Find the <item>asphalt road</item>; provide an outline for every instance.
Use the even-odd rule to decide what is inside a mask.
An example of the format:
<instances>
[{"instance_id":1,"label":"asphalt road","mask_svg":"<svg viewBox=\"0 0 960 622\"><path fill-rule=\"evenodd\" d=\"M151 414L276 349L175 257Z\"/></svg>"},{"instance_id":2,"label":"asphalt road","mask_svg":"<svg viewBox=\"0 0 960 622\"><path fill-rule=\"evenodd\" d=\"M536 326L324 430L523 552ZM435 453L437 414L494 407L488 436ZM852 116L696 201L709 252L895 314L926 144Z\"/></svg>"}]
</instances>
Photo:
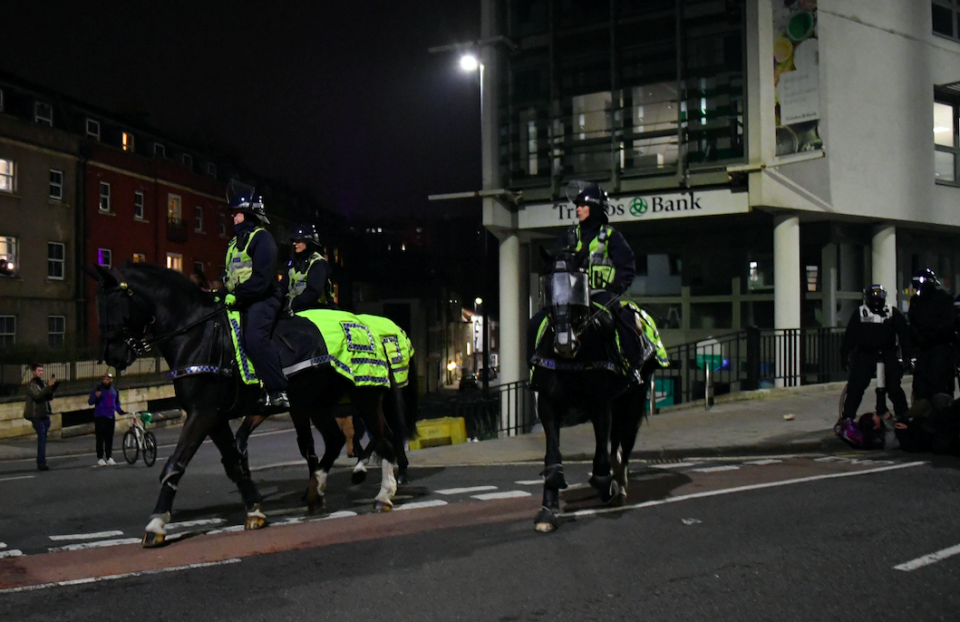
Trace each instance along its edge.
<instances>
[{"instance_id":1,"label":"asphalt road","mask_svg":"<svg viewBox=\"0 0 960 622\"><path fill-rule=\"evenodd\" d=\"M327 511L343 517L308 523L300 499L306 474L302 466L270 466L297 458L292 434L278 430L253 440L252 450L262 468L256 472L274 526L257 533L208 533L243 521L238 497L222 473L215 449L205 445L182 481L174 521L211 521L174 530L194 535L151 553L132 544L49 554L50 548L139 537L156 495L159 467L91 468L89 457L63 458L52 472L39 474L15 463L0 463L0 551L21 550L24 556L0 560L0 589L26 576L75 572L74 581L125 573L132 563L147 559L151 574L17 592L0 590L0 620L107 620L133 617L138 620L532 620L956 620L960 596L960 554L921 565L925 555L960 546L960 460L899 455L880 461L840 456L711 461L692 459L685 464L636 465L627 509L609 512L584 485L590 465L568 465L568 479L574 486L563 495L569 519L556 534L535 534L531 520L539 504L536 465L413 470L415 482L400 491L398 506L419 504L409 511L367 516L380 477L373 472L366 485L350 488L346 471L332 476ZM105 531L122 534L91 539L61 538Z\"/></svg>"}]
</instances>

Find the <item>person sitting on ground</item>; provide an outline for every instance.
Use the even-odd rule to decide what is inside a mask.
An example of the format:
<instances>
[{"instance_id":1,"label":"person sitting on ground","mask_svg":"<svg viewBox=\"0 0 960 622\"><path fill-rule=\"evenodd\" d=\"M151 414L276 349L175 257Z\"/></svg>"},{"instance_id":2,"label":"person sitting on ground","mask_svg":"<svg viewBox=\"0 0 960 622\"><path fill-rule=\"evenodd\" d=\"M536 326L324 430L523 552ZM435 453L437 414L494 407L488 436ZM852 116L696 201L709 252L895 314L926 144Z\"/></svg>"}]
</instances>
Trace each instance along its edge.
<instances>
[{"instance_id":1,"label":"person sitting on ground","mask_svg":"<svg viewBox=\"0 0 960 622\"><path fill-rule=\"evenodd\" d=\"M930 400L919 400L911 407L906 416L897 420L894 425L895 430L901 449L908 452L932 452L938 454L947 454L960 455L960 402L948 395L942 393L934 395Z\"/></svg>"}]
</instances>

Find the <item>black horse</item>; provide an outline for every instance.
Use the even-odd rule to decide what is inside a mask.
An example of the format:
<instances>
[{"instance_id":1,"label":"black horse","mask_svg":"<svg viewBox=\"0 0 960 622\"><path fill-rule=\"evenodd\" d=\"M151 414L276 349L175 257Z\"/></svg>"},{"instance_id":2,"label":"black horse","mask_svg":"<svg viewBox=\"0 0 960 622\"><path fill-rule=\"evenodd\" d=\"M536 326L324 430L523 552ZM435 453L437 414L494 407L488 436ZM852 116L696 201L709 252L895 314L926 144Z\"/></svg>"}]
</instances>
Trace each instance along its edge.
<instances>
[{"instance_id":1,"label":"black horse","mask_svg":"<svg viewBox=\"0 0 960 622\"><path fill-rule=\"evenodd\" d=\"M254 412L260 387L243 383L236 368L234 348L224 309L179 272L149 264L128 262L119 269L97 268L95 275L99 282L97 301L104 360L121 372L151 345L156 345L169 366L178 401L187 415L175 450L168 459L160 477L161 489L156 506L144 533L143 547L160 546L164 541L178 483L202 442L209 436L220 452L227 476L238 485L247 513L245 528L256 529L266 526L266 517L261 510L262 499L244 463L228 421ZM325 412L327 404L347 392L372 434L377 452L383 459L383 478L374 510L390 510L397 485L392 471L396 453L386 434L382 401L387 389L354 385L327 365L306 368L289 379L290 410L303 420L315 411ZM308 320L297 319L278 323L276 334L300 324ZM316 425L337 427L332 418L314 420Z\"/></svg>"},{"instance_id":2,"label":"black horse","mask_svg":"<svg viewBox=\"0 0 960 622\"><path fill-rule=\"evenodd\" d=\"M591 303L587 273L578 267L577 257L570 252L549 258L548 275L541 277L542 309L530 326L533 348L531 385L538 393L538 414L546 436L543 507L534 520L537 531L550 533L559 527L559 491L566 488L559 442L561 425L588 419L593 423L596 445L590 482L604 503L619 502L626 498L629 461L644 413L655 349L643 333L639 332L643 365L637 374L628 373L616 348L615 316ZM620 303L614 300L615 312ZM579 419L571 414L579 411Z\"/></svg>"}]
</instances>

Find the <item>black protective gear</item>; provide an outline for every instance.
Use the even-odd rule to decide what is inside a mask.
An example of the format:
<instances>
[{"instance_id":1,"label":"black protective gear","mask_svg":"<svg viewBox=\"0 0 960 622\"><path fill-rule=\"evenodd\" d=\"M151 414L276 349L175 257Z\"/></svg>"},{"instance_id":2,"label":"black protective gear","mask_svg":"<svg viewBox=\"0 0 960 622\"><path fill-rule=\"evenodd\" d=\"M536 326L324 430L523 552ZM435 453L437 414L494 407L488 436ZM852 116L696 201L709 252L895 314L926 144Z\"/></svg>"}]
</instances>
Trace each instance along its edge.
<instances>
[{"instance_id":1,"label":"black protective gear","mask_svg":"<svg viewBox=\"0 0 960 622\"><path fill-rule=\"evenodd\" d=\"M235 211L239 211L255 217L264 223L269 224L269 221L266 216L264 203L261 195L256 194L255 187L245 184L236 180L231 180L227 187L226 194L227 202L231 209Z\"/></svg>"},{"instance_id":2,"label":"black protective gear","mask_svg":"<svg viewBox=\"0 0 960 622\"><path fill-rule=\"evenodd\" d=\"M606 192L601 189L599 185L593 182L575 180L568 183L566 190L567 198L576 206L590 206L590 220L605 224L609 222L606 212L608 204L608 196Z\"/></svg>"},{"instance_id":3,"label":"black protective gear","mask_svg":"<svg viewBox=\"0 0 960 622\"><path fill-rule=\"evenodd\" d=\"M864 303L869 309L875 313L880 313L886 305L887 292L883 286L878 284L874 284L864 291L863 298Z\"/></svg>"},{"instance_id":4,"label":"black protective gear","mask_svg":"<svg viewBox=\"0 0 960 622\"><path fill-rule=\"evenodd\" d=\"M923 268L916 273L912 278L912 286L918 291L922 289L924 285L931 284L936 287L941 287L941 282L932 269L928 268Z\"/></svg>"},{"instance_id":5,"label":"black protective gear","mask_svg":"<svg viewBox=\"0 0 960 622\"><path fill-rule=\"evenodd\" d=\"M313 244L316 249L320 249L320 241L315 226L312 224L300 224L294 226L291 232L290 237L291 242L305 241L309 244Z\"/></svg>"}]
</instances>

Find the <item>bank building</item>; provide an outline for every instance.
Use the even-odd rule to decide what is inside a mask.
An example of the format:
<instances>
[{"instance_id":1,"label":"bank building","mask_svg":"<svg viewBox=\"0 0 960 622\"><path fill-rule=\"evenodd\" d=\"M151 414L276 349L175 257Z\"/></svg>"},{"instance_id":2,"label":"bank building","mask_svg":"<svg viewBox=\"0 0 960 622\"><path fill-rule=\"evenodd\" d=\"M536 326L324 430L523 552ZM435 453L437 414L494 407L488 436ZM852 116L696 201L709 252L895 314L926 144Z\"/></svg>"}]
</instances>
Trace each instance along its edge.
<instances>
[{"instance_id":1,"label":"bank building","mask_svg":"<svg viewBox=\"0 0 960 622\"><path fill-rule=\"evenodd\" d=\"M610 223L625 235L636 255L637 276L627 295L655 315L668 347L746 329L826 329L845 325L865 286L879 282L902 309L906 309L912 273L926 266L934 270L953 294L960 278L960 183L958 129L960 91L960 0L483 0L481 40L460 48L476 54L481 72L484 224L499 240L500 342L523 344L527 320L537 308L538 245L549 245L577 219L563 192L568 180L597 181L611 196ZM503 382L523 379L527 372L522 349L503 348L499 356Z\"/></svg>"}]
</instances>

